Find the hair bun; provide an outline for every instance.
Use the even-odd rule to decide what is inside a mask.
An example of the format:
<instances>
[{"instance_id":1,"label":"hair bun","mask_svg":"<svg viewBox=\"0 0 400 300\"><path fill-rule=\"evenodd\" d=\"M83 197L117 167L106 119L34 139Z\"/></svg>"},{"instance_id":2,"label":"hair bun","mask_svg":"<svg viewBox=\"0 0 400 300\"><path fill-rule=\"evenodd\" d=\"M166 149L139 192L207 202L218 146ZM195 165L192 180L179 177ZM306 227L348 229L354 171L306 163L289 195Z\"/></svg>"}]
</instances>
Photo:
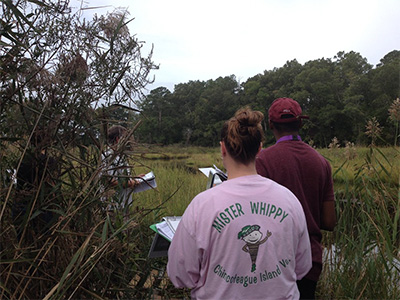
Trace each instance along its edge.
<instances>
[{"instance_id":1,"label":"hair bun","mask_svg":"<svg viewBox=\"0 0 400 300\"><path fill-rule=\"evenodd\" d=\"M235 116L240 126L247 127L257 127L260 123L264 117L262 113L258 111L254 111L250 110L246 109L248 110L239 110L236 114Z\"/></svg>"}]
</instances>

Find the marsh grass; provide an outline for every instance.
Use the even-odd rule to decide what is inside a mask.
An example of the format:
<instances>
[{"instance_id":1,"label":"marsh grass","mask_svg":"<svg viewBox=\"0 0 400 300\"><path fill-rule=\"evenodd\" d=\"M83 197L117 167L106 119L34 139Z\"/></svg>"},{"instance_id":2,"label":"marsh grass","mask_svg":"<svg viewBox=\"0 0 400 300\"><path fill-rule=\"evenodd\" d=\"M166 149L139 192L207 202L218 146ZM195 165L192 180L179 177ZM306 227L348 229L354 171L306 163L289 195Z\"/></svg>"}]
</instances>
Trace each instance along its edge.
<instances>
[{"instance_id":1,"label":"marsh grass","mask_svg":"<svg viewBox=\"0 0 400 300\"><path fill-rule=\"evenodd\" d=\"M63 192L65 201L61 204L62 216L45 235L35 235L35 239L17 242L14 228L6 209L1 221L1 280L0 289L3 299L34 298L37 294L47 299L61 299L75 296L104 299L129 298L152 299L157 295L164 299L189 297L189 290L176 290L165 276L166 258L150 259L147 256L154 234L148 227L167 215L181 215L194 196L205 189L207 179L197 168L215 165L223 169L218 147L214 149L190 147L159 147L138 145L130 157L135 173L139 174L154 170L158 188L134 195L134 201L129 214L105 213L99 200L102 195L95 175L98 171L93 169L99 156L95 147L73 152L68 155L71 168L63 177ZM325 247L324 268L317 291L318 299L397 299L400 292L400 266L399 259L400 241L399 148L357 148L357 155L349 159L343 149L324 149L318 150L330 160L333 169L338 219L337 227L334 232L323 232L323 240ZM2 178L2 187L8 186L7 178ZM2 189L2 199L7 196L6 190ZM93 160L85 164L81 163L82 159Z\"/></svg>"},{"instance_id":2,"label":"marsh grass","mask_svg":"<svg viewBox=\"0 0 400 300\"><path fill-rule=\"evenodd\" d=\"M334 232L323 232L323 242L325 246L324 269L318 284L317 295L318 299L397 299L400 292L400 233L399 222L400 208L399 179L400 169L399 148L389 148L361 147L353 150L357 153L349 156L345 148L318 150L332 163L335 189L338 223ZM179 148L179 150L166 148L164 153L169 153L170 160L157 161L153 166L158 176L158 199L149 193L138 194L138 203L159 203L174 192L173 186L180 185L182 186L158 212L153 221L164 215L181 215L192 198L199 192L204 190L206 179L204 175L194 172L199 167L211 166L214 162L221 168L218 149L202 150ZM176 160L172 159L177 154L180 158Z\"/></svg>"},{"instance_id":3,"label":"marsh grass","mask_svg":"<svg viewBox=\"0 0 400 300\"><path fill-rule=\"evenodd\" d=\"M100 143L98 147L93 146L68 149L55 147L49 149L49 154L60 157L59 164L63 171L52 186L49 193L41 193L48 179L46 175L39 179L39 183L23 194L29 205L20 222L16 221L12 215L12 204L21 191L17 190L12 176L19 168L18 162L26 155L15 147L16 153L12 158L9 154L12 145L1 144L1 157L7 157L9 161L1 160L2 179L0 189L1 228L0 237L0 299L79 299L83 298L114 299L118 298L141 299L151 297L153 290L144 286L153 269L158 268L159 261L148 261L147 255L151 239L146 221L146 217L154 213L151 203L143 207L135 207L129 211L109 210L110 199L104 195L113 190L100 175L104 166L100 158L105 145ZM140 153L129 153L133 164L142 172L148 171L149 167L140 162ZM53 218L49 223L38 222L45 213L52 213ZM127 151L128 140L121 144L120 152ZM139 278L134 284L133 278ZM59 196L53 198L53 193Z\"/></svg>"},{"instance_id":4,"label":"marsh grass","mask_svg":"<svg viewBox=\"0 0 400 300\"><path fill-rule=\"evenodd\" d=\"M350 157L346 154L346 148L334 149L320 149L318 150L324 157L328 159L332 167L336 193L341 193L342 189L347 189L358 183L355 183L356 178L369 178L369 180L382 180L391 186L398 185L400 169L400 156L398 147L377 148L367 147L359 147L355 150L356 154ZM340 194L338 198L342 198Z\"/></svg>"},{"instance_id":5,"label":"marsh grass","mask_svg":"<svg viewBox=\"0 0 400 300\"><path fill-rule=\"evenodd\" d=\"M218 149L211 149L191 147L183 147L173 146L165 148L153 148L144 156L144 163L154 171L156 177L157 189L149 192L136 194L136 203L140 206L146 206L150 205L157 208L153 213L154 217L153 221L158 221L162 216L169 215L182 215L187 206L195 195L205 190L207 182L207 177L202 174L198 169L204 167L211 167L214 163L218 168L223 168L220 154Z\"/></svg>"},{"instance_id":6,"label":"marsh grass","mask_svg":"<svg viewBox=\"0 0 400 300\"><path fill-rule=\"evenodd\" d=\"M400 246L399 223L400 204L399 183L399 148L367 148L360 151L357 159L351 163L347 161L340 164L337 154L331 158L334 168L334 179L336 190L338 224L333 234L325 233L326 257L322 279L319 283L319 294L321 299L397 299L400 292Z\"/></svg>"}]
</instances>

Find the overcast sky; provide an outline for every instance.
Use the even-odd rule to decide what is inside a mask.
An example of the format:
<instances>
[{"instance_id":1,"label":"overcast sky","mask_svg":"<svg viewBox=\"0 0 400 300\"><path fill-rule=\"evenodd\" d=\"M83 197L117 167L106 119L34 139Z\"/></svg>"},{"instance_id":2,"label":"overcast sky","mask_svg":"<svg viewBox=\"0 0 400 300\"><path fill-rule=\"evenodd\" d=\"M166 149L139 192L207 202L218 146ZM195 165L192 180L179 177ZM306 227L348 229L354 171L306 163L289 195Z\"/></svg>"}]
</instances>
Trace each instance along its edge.
<instances>
[{"instance_id":1,"label":"overcast sky","mask_svg":"<svg viewBox=\"0 0 400 300\"><path fill-rule=\"evenodd\" d=\"M385 54L393 50L400 50L400 0L214 0L84 0L83 7L108 6L89 11L99 14L105 14L117 8L127 8L133 20L129 25L131 34L135 34L139 40L146 42L143 52L143 57L154 44L153 61L161 67L153 73L156 82L149 89L159 86L166 86L172 91L175 84L185 83L191 80L206 80L233 75L242 82L253 76L275 67L280 68L289 60L295 59L302 64L308 61L323 58L332 58L340 51L354 51L359 53L375 66ZM70 0L72 4L79 0Z\"/></svg>"}]
</instances>

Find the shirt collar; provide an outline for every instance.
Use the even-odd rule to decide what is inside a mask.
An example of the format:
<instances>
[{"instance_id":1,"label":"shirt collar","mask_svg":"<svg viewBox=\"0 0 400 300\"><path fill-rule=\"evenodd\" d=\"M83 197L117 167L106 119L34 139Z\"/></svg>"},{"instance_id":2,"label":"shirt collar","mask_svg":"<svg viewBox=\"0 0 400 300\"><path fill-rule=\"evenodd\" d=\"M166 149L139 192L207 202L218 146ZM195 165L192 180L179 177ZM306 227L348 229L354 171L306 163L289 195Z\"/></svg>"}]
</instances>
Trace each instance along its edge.
<instances>
[{"instance_id":1,"label":"shirt collar","mask_svg":"<svg viewBox=\"0 0 400 300\"><path fill-rule=\"evenodd\" d=\"M283 141L302 141L301 137L298 135L287 135L285 136L284 136L280 138L276 141L276 144Z\"/></svg>"}]
</instances>

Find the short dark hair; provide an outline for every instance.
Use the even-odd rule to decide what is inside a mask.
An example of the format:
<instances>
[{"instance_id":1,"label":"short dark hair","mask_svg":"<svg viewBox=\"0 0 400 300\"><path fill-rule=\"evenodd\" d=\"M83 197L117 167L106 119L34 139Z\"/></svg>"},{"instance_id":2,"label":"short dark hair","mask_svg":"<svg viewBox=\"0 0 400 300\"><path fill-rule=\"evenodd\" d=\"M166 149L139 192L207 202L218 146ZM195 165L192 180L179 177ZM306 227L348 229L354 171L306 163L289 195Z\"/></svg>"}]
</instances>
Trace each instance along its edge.
<instances>
[{"instance_id":1,"label":"short dark hair","mask_svg":"<svg viewBox=\"0 0 400 300\"><path fill-rule=\"evenodd\" d=\"M290 132L299 131L302 125L301 119L297 121L286 123L282 123L272 122L273 125L275 129L279 132Z\"/></svg>"}]
</instances>

